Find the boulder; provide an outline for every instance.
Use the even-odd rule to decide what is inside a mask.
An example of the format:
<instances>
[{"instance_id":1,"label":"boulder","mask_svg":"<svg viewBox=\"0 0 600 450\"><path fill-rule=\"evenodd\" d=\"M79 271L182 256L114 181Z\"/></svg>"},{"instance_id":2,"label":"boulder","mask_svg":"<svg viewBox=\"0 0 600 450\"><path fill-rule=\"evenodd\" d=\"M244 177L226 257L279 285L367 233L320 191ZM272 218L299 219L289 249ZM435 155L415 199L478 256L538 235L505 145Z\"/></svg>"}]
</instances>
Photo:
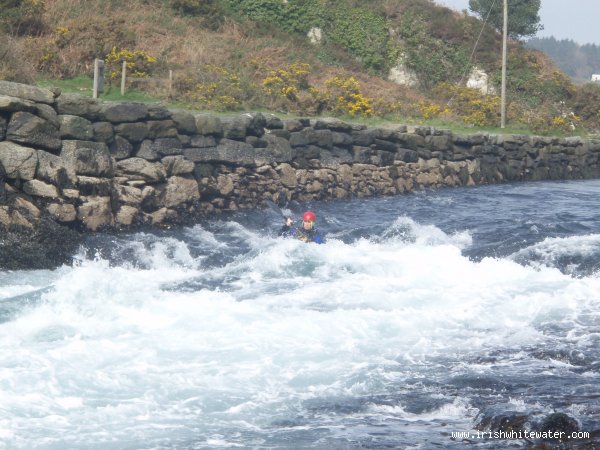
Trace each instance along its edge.
<instances>
[{"instance_id":1,"label":"boulder","mask_svg":"<svg viewBox=\"0 0 600 450\"><path fill-rule=\"evenodd\" d=\"M502 432L509 433L522 431L526 429L526 423L530 420L527 416L521 413L515 412L506 412L508 413L496 414L484 414L475 428L481 431Z\"/></svg>"},{"instance_id":2,"label":"boulder","mask_svg":"<svg viewBox=\"0 0 600 450\"><path fill-rule=\"evenodd\" d=\"M205 148L216 147L216 142L215 137L211 136L193 135L190 142L191 147L200 148Z\"/></svg>"},{"instance_id":3,"label":"boulder","mask_svg":"<svg viewBox=\"0 0 600 450\"><path fill-rule=\"evenodd\" d=\"M107 147L104 143L90 141L64 140L62 144L61 156L68 165L74 170L77 175L85 175L101 177L111 177L114 175L113 160Z\"/></svg>"},{"instance_id":4,"label":"boulder","mask_svg":"<svg viewBox=\"0 0 600 450\"><path fill-rule=\"evenodd\" d=\"M171 120L163 120L159 121L147 121L148 131L148 137L152 139L161 138L173 138L177 136L177 131L174 122Z\"/></svg>"},{"instance_id":5,"label":"boulder","mask_svg":"<svg viewBox=\"0 0 600 450\"><path fill-rule=\"evenodd\" d=\"M147 118L149 113L147 105L141 103L109 102L105 102L100 105L100 114L107 122L115 123L136 122Z\"/></svg>"},{"instance_id":6,"label":"boulder","mask_svg":"<svg viewBox=\"0 0 600 450\"><path fill-rule=\"evenodd\" d=\"M34 178L38 163L38 155L36 151L30 148L21 146L10 141L0 142L0 163L4 169L6 178L12 179L31 180Z\"/></svg>"},{"instance_id":7,"label":"boulder","mask_svg":"<svg viewBox=\"0 0 600 450\"><path fill-rule=\"evenodd\" d=\"M292 159L292 148L287 140L275 136L270 134L268 134L263 137L267 144L267 148L255 148L255 160L257 164L265 164L286 162L290 162Z\"/></svg>"},{"instance_id":8,"label":"boulder","mask_svg":"<svg viewBox=\"0 0 600 450\"><path fill-rule=\"evenodd\" d=\"M542 432L560 432L564 433L563 436L570 436L574 433L580 431L579 425L575 419L563 413L552 413L545 418L541 424L539 431Z\"/></svg>"},{"instance_id":9,"label":"boulder","mask_svg":"<svg viewBox=\"0 0 600 450\"><path fill-rule=\"evenodd\" d=\"M15 142L54 151L60 150L61 145L60 135L58 129L46 120L27 112L15 112L12 116L7 128L6 139Z\"/></svg>"},{"instance_id":10,"label":"boulder","mask_svg":"<svg viewBox=\"0 0 600 450\"><path fill-rule=\"evenodd\" d=\"M240 142L228 139L221 139L216 149L218 156L217 161L234 164L247 165L253 165L255 161L255 149L250 145L244 142Z\"/></svg>"},{"instance_id":11,"label":"boulder","mask_svg":"<svg viewBox=\"0 0 600 450\"><path fill-rule=\"evenodd\" d=\"M321 130L326 129L337 132L349 132L353 129L351 125L336 118L323 118L315 121L314 128L317 130Z\"/></svg>"},{"instance_id":12,"label":"boulder","mask_svg":"<svg viewBox=\"0 0 600 450\"><path fill-rule=\"evenodd\" d=\"M163 105L159 103L149 104L147 105L148 115L149 120L170 120L172 117L172 113Z\"/></svg>"},{"instance_id":13,"label":"boulder","mask_svg":"<svg viewBox=\"0 0 600 450\"><path fill-rule=\"evenodd\" d=\"M77 217L77 212L74 206L70 204L65 204L53 203L47 206L47 211L53 218L55 220L62 223L66 223L75 221Z\"/></svg>"},{"instance_id":14,"label":"boulder","mask_svg":"<svg viewBox=\"0 0 600 450\"><path fill-rule=\"evenodd\" d=\"M142 190L138 188L130 186L118 186L117 191L118 198L121 203L136 206L140 206L143 198Z\"/></svg>"},{"instance_id":15,"label":"boulder","mask_svg":"<svg viewBox=\"0 0 600 450\"><path fill-rule=\"evenodd\" d=\"M234 190L235 185L231 176L225 175L219 175L217 178L217 183L216 187L220 194L222 196L226 197L230 195Z\"/></svg>"},{"instance_id":16,"label":"boulder","mask_svg":"<svg viewBox=\"0 0 600 450\"><path fill-rule=\"evenodd\" d=\"M85 198L82 204L78 207L77 214L77 219L83 222L88 230L95 231L102 227L113 225L113 218L111 206L111 198L107 196L106 197L96 196L90 196Z\"/></svg>"},{"instance_id":17,"label":"boulder","mask_svg":"<svg viewBox=\"0 0 600 450\"><path fill-rule=\"evenodd\" d=\"M114 128L112 124L108 122L95 122L92 124L93 132L93 140L108 143L113 141L114 135Z\"/></svg>"},{"instance_id":18,"label":"boulder","mask_svg":"<svg viewBox=\"0 0 600 450\"><path fill-rule=\"evenodd\" d=\"M279 118L272 114L266 114L265 117L265 128L269 130L279 129L283 129L284 125L282 120Z\"/></svg>"},{"instance_id":19,"label":"boulder","mask_svg":"<svg viewBox=\"0 0 600 450\"><path fill-rule=\"evenodd\" d=\"M61 188L72 186L77 180L74 168L71 164L67 164L62 157L40 150L37 153L38 157L37 178L49 182Z\"/></svg>"},{"instance_id":20,"label":"boulder","mask_svg":"<svg viewBox=\"0 0 600 450\"><path fill-rule=\"evenodd\" d=\"M167 176L181 175L193 173L195 168L195 164L193 162L186 159L183 156L180 155L176 156L170 156L164 157L161 161L164 166L166 170Z\"/></svg>"},{"instance_id":21,"label":"boulder","mask_svg":"<svg viewBox=\"0 0 600 450\"><path fill-rule=\"evenodd\" d=\"M255 160L255 150L251 145L244 142L236 141L228 139L221 139L217 147L209 148L189 148L184 150L184 156L189 160L195 162L219 162L231 164L253 165Z\"/></svg>"},{"instance_id":22,"label":"boulder","mask_svg":"<svg viewBox=\"0 0 600 450\"><path fill-rule=\"evenodd\" d=\"M139 209L132 206L127 205L123 205L119 210L115 216L115 220L116 224L121 225L128 226L132 225L132 224L140 212Z\"/></svg>"},{"instance_id":23,"label":"boulder","mask_svg":"<svg viewBox=\"0 0 600 450\"><path fill-rule=\"evenodd\" d=\"M72 262L72 258L80 244L82 240L82 236L70 229L60 225L55 220L42 220L35 226L22 231L14 230L3 233L0 242L0 268L7 270L14 270L53 269L63 264L68 264Z\"/></svg>"},{"instance_id":24,"label":"boulder","mask_svg":"<svg viewBox=\"0 0 600 450\"><path fill-rule=\"evenodd\" d=\"M317 143L318 139L317 134L314 129L309 127L310 128L305 128L300 131L291 132L289 140L289 144L293 147L298 147L305 146Z\"/></svg>"},{"instance_id":25,"label":"boulder","mask_svg":"<svg viewBox=\"0 0 600 450\"><path fill-rule=\"evenodd\" d=\"M353 144L353 139L351 135L347 133L337 132L332 132L332 143L334 146L345 147L351 147Z\"/></svg>"},{"instance_id":26,"label":"boulder","mask_svg":"<svg viewBox=\"0 0 600 450\"><path fill-rule=\"evenodd\" d=\"M70 115L58 115L60 137L64 139L91 140L94 138L94 129L90 121L82 117Z\"/></svg>"},{"instance_id":27,"label":"boulder","mask_svg":"<svg viewBox=\"0 0 600 450\"><path fill-rule=\"evenodd\" d=\"M182 154L183 150L181 142L176 138L158 138L154 140L152 147L161 156L167 156L178 155Z\"/></svg>"},{"instance_id":28,"label":"boulder","mask_svg":"<svg viewBox=\"0 0 600 450\"><path fill-rule=\"evenodd\" d=\"M225 138L237 140L242 140L247 136L253 136L260 137L265 134L266 118L260 113L245 113L241 115L232 117L227 117L222 119L223 129L223 135Z\"/></svg>"},{"instance_id":29,"label":"boulder","mask_svg":"<svg viewBox=\"0 0 600 450\"><path fill-rule=\"evenodd\" d=\"M154 225L159 225L169 221L177 218L177 212L173 210L163 207L156 211L152 212L149 216L150 222Z\"/></svg>"},{"instance_id":30,"label":"boulder","mask_svg":"<svg viewBox=\"0 0 600 450\"><path fill-rule=\"evenodd\" d=\"M248 136L245 138L245 142L251 145L255 148L265 148L269 145L265 139L254 136Z\"/></svg>"},{"instance_id":31,"label":"boulder","mask_svg":"<svg viewBox=\"0 0 600 450\"><path fill-rule=\"evenodd\" d=\"M195 118L196 123L196 127L198 134L206 135L221 136L223 132L223 126L221 121L219 118L212 116L203 114L201 115L196 115Z\"/></svg>"},{"instance_id":32,"label":"boulder","mask_svg":"<svg viewBox=\"0 0 600 450\"><path fill-rule=\"evenodd\" d=\"M172 114L172 119L178 132L187 135L193 135L197 133L196 122L194 116L190 113L182 111L173 111Z\"/></svg>"},{"instance_id":33,"label":"boulder","mask_svg":"<svg viewBox=\"0 0 600 450\"><path fill-rule=\"evenodd\" d=\"M36 111L32 114L36 115L50 123L54 127L59 130L60 124L58 117L58 115L53 107L45 104L36 104Z\"/></svg>"},{"instance_id":34,"label":"boulder","mask_svg":"<svg viewBox=\"0 0 600 450\"><path fill-rule=\"evenodd\" d=\"M138 158L142 158L148 161L156 161L160 158L158 152L154 147L152 140L145 140L141 143L140 147L135 156Z\"/></svg>"},{"instance_id":35,"label":"boulder","mask_svg":"<svg viewBox=\"0 0 600 450\"><path fill-rule=\"evenodd\" d=\"M184 203L196 201L200 199L198 184L196 180L192 178L186 178L178 176L174 176L169 178L165 189L163 193L162 205L168 208L172 208Z\"/></svg>"},{"instance_id":36,"label":"boulder","mask_svg":"<svg viewBox=\"0 0 600 450\"><path fill-rule=\"evenodd\" d=\"M367 130L352 131L351 134L353 141L354 145L357 146L368 147L375 143L375 140L377 136L376 130L370 129L365 129Z\"/></svg>"},{"instance_id":37,"label":"boulder","mask_svg":"<svg viewBox=\"0 0 600 450\"><path fill-rule=\"evenodd\" d=\"M35 113L37 110L36 105L32 102L18 98L4 95L0 95L0 112L5 112L9 113L23 111L21 112L26 112Z\"/></svg>"},{"instance_id":38,"label":"boulder","mask_svg":"<svg viewBox=\"0 0 600 450\"><path fill-rule=\"evenodd\" d=\"M131 142L141 142L149 136L148 124L144 123L122 123L115 126L115 133L123 137Z\"/></svg>"},{"instance_id":39,"label":"boulder","mask_svg":"<svg viewBox=\"0 0 600 450\"><path fill-rule=\"evenodd\" d=\"M7 121L4 117L0 116L0 141L1 141L5 140L7 128Z\"/></svg>"},{"instance_id":40,"label":"boulder","mask_svg":"<svg viewBox=\"0 0 600 450\"><path fill-rule=\"evenodd\" d=\"M352 156L348 150L335 147L331 150L321 150L319 158L323 167L333 169L337 169L340 165L345 164L351 164L353 160Z\"/></svg>"},{"instance_id":41,"label":"boulder","mask_svg":"<svg viewBox=\"0 0 600 450\"><path fill-rule=\"evenodd\" d=\"M83 176L78 176L77 179L78 191L81 195L86 196L110 196L113 192L113 183L112 179L106 178L102 178Z\"/></svg>"},{"instance_id":42,"label":"boulder","mask_svg":"<svg viewBox=\"0 0 600 450\"><path fill-rule=\"evenodd\" d=\"M124 159L130 157L133 151L133 147L131 143L126 139L122 137L117 135L112 142L109 147L110 154L117 160Z\"/></svg>"},{"instance_id":43,"label":"boulder","mask_svg":"<svg viewBox=\"0 0 600 450\"><path fill-rule=\"evenodd\" d=\"M296 170L289 164L283 163L276 168L280 175L280 180L282 184L286 187L290 188L294 188L297 186L298 182L296 174Z\"/></svg>"},{"instance_id":44,"label":"boulder","mask_svg":"<svg viewBox=\"0 0 600 450\"><path fill-rule=\"evenodd\" d=\"M62 93L57 99L56 104L56 108L59 115L71 115L84 117L89 120L96 121L100 119L101 103L89 97L85 97L77 94L67 93Z\"/></svg>"},{"instance_id":45,"label":"boulder","mask_svg":"<svg viewBox=\"0 0 600 450\"><path fill-rule=\"evenodd\" d=\"M124 176L130 179L134 179L143 180L149 182L158 182L163 181L166 177L166 171L164 167L161 163L153 163L141 158L129 158L117 162L116 167L116 172L117 176Z\"/></svg>"},{"instance_id":46,"label":"boulder","mask_svg":"<svg viewBox=\"0 0 600 450\"><path fill-rule=\"evenodd\" d=\"M10 96L28 100L37 103L54 104L56 96L55 93L47 89L37 87L29 85L5 81L0 80L0 95Z\"/></svg>"},{"instance_id":47,"label":"boulder","mask_svg":"<svg viewBox=\"0 0 600 450\"><path fill-rule=\"evenodd\" d=\"M315 134L316 138L315 144L321 148L330 149L333 147L333 135L332 131L324 129L326 130L315 130Z\"/></svg>"},{"instance_id":48,"label":"boulder","mask_svg":"<svg viewBox=\"0 0 600 450\"><path fill-rule=\"evenodd\" d=\"M292 133L301 131L304 127L310 126L310 121L307 123L304 121L300 119L296 120L297 119L292 119L290 120L285 120L284 123L284 129L289 132Z\"/></svg>"},{"instance_id":49,"label":"boulder","mask_svg":"<svg viewBox=\"0 0 600 450\"><path fill-rule=\"evenodd\" d=\"M0 229L3 233L3 238L0 242L0 248L1 250L7 235L6 230L25 230L29 231L34 229L34 224L31 220L27 218L19 211L9 207L10 206L0 206ZM2 259L2 252L0 252L0 262Z\"/></svg>"}]
</instances>

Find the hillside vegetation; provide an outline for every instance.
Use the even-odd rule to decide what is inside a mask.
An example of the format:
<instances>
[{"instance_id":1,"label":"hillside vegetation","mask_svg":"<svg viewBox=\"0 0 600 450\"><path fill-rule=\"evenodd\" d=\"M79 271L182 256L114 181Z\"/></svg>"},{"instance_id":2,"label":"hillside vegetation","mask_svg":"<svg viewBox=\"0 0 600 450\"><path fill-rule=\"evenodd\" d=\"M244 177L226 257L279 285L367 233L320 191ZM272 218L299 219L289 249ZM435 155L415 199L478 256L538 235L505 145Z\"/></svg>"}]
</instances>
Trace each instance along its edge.
<instances>
[{"instance_id":1,"label":"hillside vegetation","mask_svg":"<svg viewBox=\"0 0 600 450\"><path fill-rule=\"evenodd\" d=\"M571 77L578 83L585 83L590 81L593 74L600 74L600 46L593 44L580 45L572 40L558 40L553 37L548 37L544 38L534 38L526 42L526 46L540 50L547 54L557 65L561 70Z\"/></svg>"},{"instance_id":2,"label":"hillside vegetation","mask_svg":"<svg viewBox=\"0 0 600 450\"><path fill-rule=\"evenodd\" d=\"M134 87L150 96L187 108L222 111L265 110L302 115L334 115L364 118L381 117L405 122L454 123L477 127L493 126L499 123L499 93L501 36L489 26L484 29L475 52L473 48L483 25L478 19L437 6L432 0L149 0L0 0L0 79L32 83L44 80L62 80L91 75L94 57L105 59L109 90L118 90L121 61L126 60L130 75L139 78ZM576 86L541 53L512 40L509 47L509 125L543 133L599 132L600 126L600 87L594 85ZM489 76L493 94L484 95L464 85L473 66L484 70ZM400 61L418 77L418 87L400 86L388 80L388 73ZM317 28L321 35L320 43L312 44L307 34L318 35ZM175 77L170 91L166 80L171 69Z\"/></svg>"}]
</instances>

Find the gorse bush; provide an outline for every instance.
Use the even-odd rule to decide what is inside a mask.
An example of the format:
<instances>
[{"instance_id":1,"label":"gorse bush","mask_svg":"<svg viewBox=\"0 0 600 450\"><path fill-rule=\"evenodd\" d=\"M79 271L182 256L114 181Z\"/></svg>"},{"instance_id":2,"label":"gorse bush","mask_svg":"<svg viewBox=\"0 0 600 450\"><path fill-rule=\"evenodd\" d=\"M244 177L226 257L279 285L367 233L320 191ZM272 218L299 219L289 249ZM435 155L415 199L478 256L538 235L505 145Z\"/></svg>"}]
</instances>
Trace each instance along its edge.
<instances>
[{"instance_id":1,"label":"gorse bush","mask_svg":"<svg viewBox=\"0 0 600 450\"><path fill-rule=\"evenodd\" d=\"M125 62L128 75L136 77L147 77L151 75L153 66L156 64L156 59L144 51L131 51L127 49L121 49L117 50L117 47L113 47L110 52L104 57L106 78L112 80L119 78L122 72L122 63Z\"/></svg>"},{"instance_id":2,"label":"gorse bush","mask_svg":"<svg viewBox=\"0 0 600 450\"><path fill-rule=\"evenodd\" d=\"M135 48L137 44L135 33L129 29L125 20L115 20L108 17L100 17L93 19L86 17L61 24L52 31L41 46L31 48L32 57L37 61L38 69L44 73L55 78L71 78L82 75L91 75L93 60L97 58L104 58L112 52L113 48Z\"/></svg>"},{"instance_id":3,"label":"gorse bush","mask_svg":"<svg viewBox=\"0 0 600 450\"><path fill-rule=\"evenodd\" d=\"M293 101L297 100L299 92L303 90L307 90L309 87L308 77L311 72L311 66L305 63L294 63L287 67L274 70L263 80L262 84L265 92L270 95L280 96Z\"/></svg>"},{"instance_id":4,"label":"gorse bush","mask_svg":"<svg viewBox=\"0 0 600 450\"><path fill-rule=\"evenodd\" d=\"M234 111L242 108L255 94L258 87L237 72L221 66L207 64L201 67L199 71L188 72L183 77L178 77L175 85L176 91L180 93L176 99L194 108L221 111Z\"/></svg>"},{"instance_id":5,"label":"gorse bush","mask_svg":"<svg viewBox=\"0 0 600 450\"><path fill-rule=\"evenodd\" d=\"M373 100L364 96L361 92L358 81L352 77L340 77L336 76L325 81L325 85L326 89L322 95L326 100L327 109L335 113L343 115L369 117L375 114L373 106Z\"/></svg>"},{"instance_id":6,"label":"gorse bush","mask_svg":"<svg viewBox=\"0 0 600 450\"><path fill-rule=\"evenodd\" d=\"M485 95L476 89L445 83L440 83L434 90L436 97L446 100L449 109L447 111L459 117L464 123L480 127L497 125L499 123L500 103L500 97L492 95Z\"/></svg>"},{"instance_id":7,"label":"gorse bush","mask_svg":"<svg viewBox=\"0 0 600 450\"><path fill-rule=\"evenodd\" d=\"M358 81L353 76L334 76L325 80L323 87L319 88L310 84L310 77L312 70L311 66L305 63L297 62L283 68L272 70L262 83L263 89L269 96L275 100L273 104L277 109L306 114L319 114L327 111L339 115L367 117L377 114L374 105L374 99L368 98L362 94ZM385 101L379 104L385 106Z\"/></svg>"}]
</instances>

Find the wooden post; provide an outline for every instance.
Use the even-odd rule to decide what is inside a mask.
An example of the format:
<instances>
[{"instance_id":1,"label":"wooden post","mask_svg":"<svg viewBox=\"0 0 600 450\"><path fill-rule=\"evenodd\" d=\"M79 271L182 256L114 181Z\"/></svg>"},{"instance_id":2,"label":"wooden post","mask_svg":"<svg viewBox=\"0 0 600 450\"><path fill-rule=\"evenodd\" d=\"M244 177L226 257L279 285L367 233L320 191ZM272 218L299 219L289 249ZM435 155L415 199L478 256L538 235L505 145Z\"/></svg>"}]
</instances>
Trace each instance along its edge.
<instances>
[{"instance_id":1,"label":"wooden post","mask_svg":"<svg viewBox=\"0 0 600 450\"><path fill-rule=\"evenodd\" d=\"M93 90L93 98L96 99L98 98L99 75L99 59L96 58L94 61L94 69Z\"/></svg>"},{"instance_id":2,"label":"wooden post","mask_svg":"<svg viewBox=\"0 0 600 450\"><path fill-rule=\"evenodd\" d=\"M171 70L169 70L169 74L168 91L168 97L170 98L172 97L172 93L173 75L173 71Z\"/></svg>"},{"instance_id":3,"label":"wooden post","mask_svg":"<svg viewBox=\"0 0 600 450\"><path fill-rule=\"evenodd\" d=\"M122 62L122 67L121 86L121 96L125 96L126 86L126 72L127 64L125 59L123 59Z\"/></svg>"}]
</instances>

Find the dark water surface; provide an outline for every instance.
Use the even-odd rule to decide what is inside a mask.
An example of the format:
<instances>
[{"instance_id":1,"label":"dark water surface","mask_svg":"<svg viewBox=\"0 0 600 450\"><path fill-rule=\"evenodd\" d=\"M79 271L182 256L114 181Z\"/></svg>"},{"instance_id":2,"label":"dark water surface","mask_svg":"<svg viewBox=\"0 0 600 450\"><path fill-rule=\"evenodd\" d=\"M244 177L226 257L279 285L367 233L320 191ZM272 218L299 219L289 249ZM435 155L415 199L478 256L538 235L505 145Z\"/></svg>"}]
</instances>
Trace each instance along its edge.
<instances>
[{"instance_id":1,"label":"dark water surface","mask_svg":"<svg viewBox=\"0 0 600 450\"><path fill-rule=\"evenodd\" d=\"M236 448L527 448L530 442L478 436L475 427L487 418L523 416L522 430L539 430L544 418L557 411L573 417L582 432L600 431L600 181L531 183L451 189L395 197L328 202L240 212L185 228L157 232L91 236L71 266L52 271L0 272L0 448L47 449ZM329 241L321 247L275 237L284 213L299 217L304 209L313 209ZM594 438L569 441L570 448L594 448ZM471 432L471 438L451 436L458 432Z\"/></svg>"}]
</instances>

